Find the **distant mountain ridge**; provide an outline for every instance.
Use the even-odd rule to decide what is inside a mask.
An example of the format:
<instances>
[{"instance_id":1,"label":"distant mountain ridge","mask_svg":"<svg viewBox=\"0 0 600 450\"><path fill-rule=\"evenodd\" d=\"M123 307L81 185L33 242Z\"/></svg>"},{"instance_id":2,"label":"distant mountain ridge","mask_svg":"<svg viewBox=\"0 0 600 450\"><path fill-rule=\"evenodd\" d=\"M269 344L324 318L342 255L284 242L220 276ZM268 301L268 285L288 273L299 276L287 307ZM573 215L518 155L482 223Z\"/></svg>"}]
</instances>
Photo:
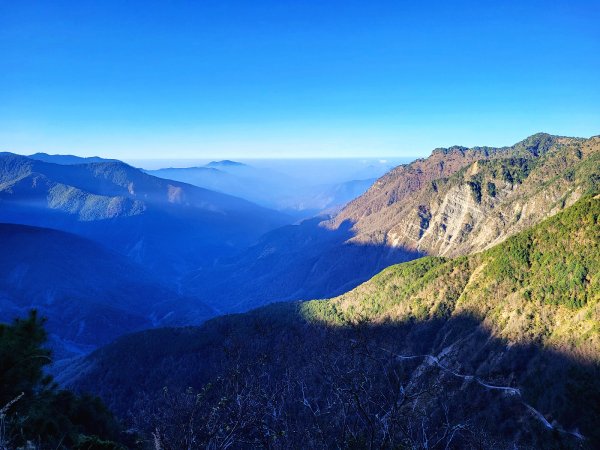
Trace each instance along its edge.
<instances>
[{"instance_id":1,"label":"distant mountain ridge","mask_svg":"<svg viewBox=\"0 0 600 450\"><path fill-rule=\"evenodd\" d=\"M96 156L90 157L81 157L73 155L50 154L44 153L36 153L28 156L28 158L51 163L67 165L92 163L118 161L115 159L109 159Z\"/></svg>"},{"instance_id":2,"label":"distant mountain ridge","mask_svg":"<svg viewBox=\"0 0 600 450\"><path fill-rule=\"evenodd\" d=\"M286 223L291 219L282 214L263 208L241 199L178 182L154 177L119 161L69 165L48 163L9 153L1 153L0 158L0 221L26 224L54 228L86 236L129 256L159 274L174 277L180 276L188 270L212 264L216 258L226 255L251 243L263 233Z\"/></svg>"},{"instance_id":3,"label":"distant mountain ridge","mask_svg":"<svg viewBox=\"0 0 600 450\"><path fill-rule=\"evenodd\" d=\"M228 160L212 162L200 167L174 168L167 168L145 171L149 174L168 179L172 179L243 198L269 208L272 208L302 219L325 213L336 212L351 200L366 191L375 179L350 179L328 183L312 184L304 180L306 174L300 170L292 176L274 170ZM369 172L368 167L363 172Z\"/></svg>"},{"instance_id":4,"label":"distant mountain ridge","mask_svg":"<svg viewBox=\"0 0 600 450\"><path fill-rule=\"evenodd\" d=\"M211 161L210 163L206 164L206 167L218 168L221 167L240 167L247 166L247 165L243 163L230 160L222 160L218 161Z\"/></svg>"}]
</instances>

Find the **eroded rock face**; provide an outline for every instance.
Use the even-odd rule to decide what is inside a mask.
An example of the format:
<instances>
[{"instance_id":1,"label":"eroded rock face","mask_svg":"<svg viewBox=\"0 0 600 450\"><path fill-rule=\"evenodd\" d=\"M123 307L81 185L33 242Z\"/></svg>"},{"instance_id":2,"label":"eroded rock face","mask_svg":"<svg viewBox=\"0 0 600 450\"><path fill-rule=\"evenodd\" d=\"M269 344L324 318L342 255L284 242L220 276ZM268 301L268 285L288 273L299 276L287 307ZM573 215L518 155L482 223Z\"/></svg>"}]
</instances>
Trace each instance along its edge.
<instances>
[{"instance_id":1,"label":"eroded rock face","mask_svg":"<svg viewBox=\"0 0 600 450\"><path fill-rule=\"evenodd\" d=\"M481 207L474 199L469 186L462 184L452 188L443 198L439 205L434 205L435 209L432 214L431 225L423 234L417 242L417 248L427 248L430 252L433 248L437 254L444 255L452 253L453 249L468 239L476 223L484 219L485 214ZM392 232L399 227L395 227L390 231Z\"/></svg>"},{"instance_id":2,"label":"eroded rock face","mask_svg":"<svg viewBox=\"0 0 600 450\"><path fill-rule=\"evenodd\" d=\"M600 182L600 136L588 139L565 138L539 134L510 147L496 149L455 147L435 150L429 158L396 168L377 181L368 192L349 204L328 226L335 227L347 220L352 221L355 235L350 241L355 243L385 245L404 248L435 255L456 256L483 250L567 207Z\"/></svg>"}]
</instances>

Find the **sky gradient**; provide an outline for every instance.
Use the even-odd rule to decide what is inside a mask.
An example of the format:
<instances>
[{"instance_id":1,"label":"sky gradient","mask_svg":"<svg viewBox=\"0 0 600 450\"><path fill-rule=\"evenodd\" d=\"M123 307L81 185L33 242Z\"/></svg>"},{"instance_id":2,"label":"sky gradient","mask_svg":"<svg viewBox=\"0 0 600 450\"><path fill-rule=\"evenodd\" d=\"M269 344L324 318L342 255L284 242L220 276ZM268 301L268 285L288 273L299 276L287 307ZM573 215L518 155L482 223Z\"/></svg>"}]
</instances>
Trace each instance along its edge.
<instances>
[{"instance_id":1,"label":"sky gradient","mask_svg":"<svg viewBox=\"0 0 600 450\"><path fill-rule=\"evenodd\" d=\"M600 134L600 1L453 1L437 2L363 1L143 1L0 1L0 151L63 153L124 158L381 157L426 156L434 147L454 145L509 145L538 131L584 137Z\"/></svg>"}]
</instances>

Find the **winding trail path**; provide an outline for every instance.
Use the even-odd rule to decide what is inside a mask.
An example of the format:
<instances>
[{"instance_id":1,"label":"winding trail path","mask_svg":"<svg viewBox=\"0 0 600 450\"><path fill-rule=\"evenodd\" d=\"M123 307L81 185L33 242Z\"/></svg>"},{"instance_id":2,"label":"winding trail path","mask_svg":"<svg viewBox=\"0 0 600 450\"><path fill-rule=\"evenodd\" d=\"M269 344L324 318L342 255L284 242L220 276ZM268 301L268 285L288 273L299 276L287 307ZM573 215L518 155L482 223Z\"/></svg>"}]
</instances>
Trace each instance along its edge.
<instances>
[{"instance_id":1,"label":"winding trail path","mask_svg":"<svg viewBox=\"0 0 600 450\"><path fill-rule=\"evenodd\" d=\"M488 383L476 376L472 375L461 374L453 370L441 363L439 357L430 354L412 355L400 355L381 347L379 348L392 355L399 360L424 359L432 365L435 365L445 372L467 381L474 381L486 389L503 391L508 395L519 397L521 402L538 421L541 422L546 429L553 430L573 436L580 440L585 440L585 438L578 430L570 431L566 430L558 425L554 425L548 421L542 413L529 404L522 400L523 396L520 389L509 386L500 386Z\"/></svg>"}]
</instances>

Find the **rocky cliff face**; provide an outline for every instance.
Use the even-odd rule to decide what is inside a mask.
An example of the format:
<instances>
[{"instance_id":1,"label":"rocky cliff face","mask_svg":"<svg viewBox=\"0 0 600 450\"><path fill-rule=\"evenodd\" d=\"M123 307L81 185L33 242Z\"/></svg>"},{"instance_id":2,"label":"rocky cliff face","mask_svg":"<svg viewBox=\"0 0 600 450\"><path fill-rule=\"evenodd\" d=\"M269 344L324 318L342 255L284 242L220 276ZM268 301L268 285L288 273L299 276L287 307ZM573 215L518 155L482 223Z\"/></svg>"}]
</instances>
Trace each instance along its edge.
<instances>
[{"instance_id":1,"label":"rocky cliff face","mask_svg":"<svg viewBox=\"0 0 600 450\"><path fill-rule=\"evenodd\" d=\"M352 230L355 234L351 242L399 247L435 255L455 256L483 250L563 209L597 186L600 178L600 136L588 139L565 138L539 134L531 137L511 147L466 149L462 147L435 150L430 157L395 169L377 181L367 193L348 205L328 226L334 228L348 220L354 223Z\"/></svg>"}]
</instances>

